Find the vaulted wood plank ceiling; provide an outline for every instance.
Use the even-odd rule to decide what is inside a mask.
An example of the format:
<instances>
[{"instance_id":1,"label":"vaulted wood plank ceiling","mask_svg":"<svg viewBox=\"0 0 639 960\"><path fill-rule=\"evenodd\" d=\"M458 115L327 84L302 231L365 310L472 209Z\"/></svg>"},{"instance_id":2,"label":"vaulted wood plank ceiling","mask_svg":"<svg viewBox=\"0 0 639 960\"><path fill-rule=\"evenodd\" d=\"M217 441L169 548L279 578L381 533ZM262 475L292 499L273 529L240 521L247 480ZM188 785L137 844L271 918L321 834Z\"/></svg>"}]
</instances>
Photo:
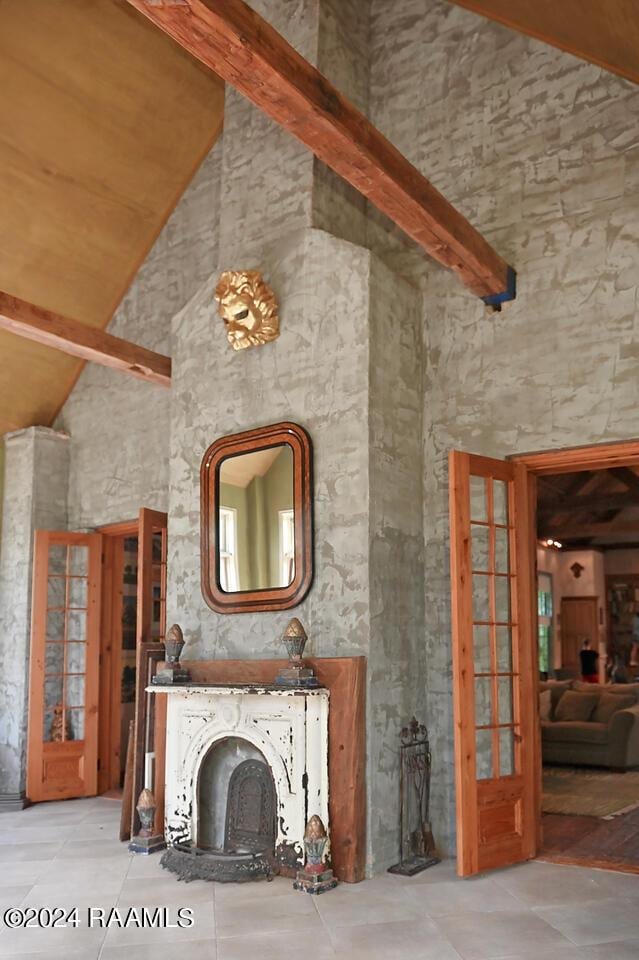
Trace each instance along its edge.
<instances>
[{"instance_id":1,"label":"vaulted wood plank ceiling","mask_svg":"<svg viewBox=\"0 0 639 960\"><path fill-rule=\"evenodd\" d=\"M453 3L598 65L631 81L639 84L639 12L637 0L451 0Z\"/></svg>"},{"instance_id":2,"label":"vaulted wood plank ceiling","mask_svg":"<svg viewBox=\"0 0 639 960\"><path fill-rule=\"evenodd\" d=\"M167 218L220 131L223 117L223 84L122 0L0 0L0 290L93 327L105 327ZM83 367L80 360L0 331L0 434L26 425L51 423Z\"/></svg>"}]
</instances>

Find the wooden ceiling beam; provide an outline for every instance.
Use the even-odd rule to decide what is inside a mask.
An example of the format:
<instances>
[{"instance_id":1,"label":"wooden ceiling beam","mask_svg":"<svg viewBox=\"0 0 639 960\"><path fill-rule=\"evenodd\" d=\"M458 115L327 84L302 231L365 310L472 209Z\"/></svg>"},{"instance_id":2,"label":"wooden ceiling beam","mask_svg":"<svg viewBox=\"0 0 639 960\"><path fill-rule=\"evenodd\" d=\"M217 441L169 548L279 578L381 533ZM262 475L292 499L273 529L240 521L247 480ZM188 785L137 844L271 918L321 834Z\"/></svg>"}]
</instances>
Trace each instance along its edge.
<instances>
[{"instance_id":1,"label":"wooden ceiling beam","mask_svg":"<svg viewBox=\"0 0 639 960\"><path fill-rule=\"evenodd\" d=\"M241 0L127 0L191 54L246 96L250 101L309 148L321 160L358 190L438 262L456 273L467 288L494 307L515 297L515 273L472 225L433 186L332 84L290 46L265 20Z\"/></svg>"},{"instance_id":2,"label":"wooden ceiling beam","mask_svg":"<svg viewBox=\"0 0 639 960\"><path fill-rule=\"evenodd\" d=\"M609 471L614 477L625 485L627 489L635 494L635 504L637 505L637 496L639 496L639 477L633 470L628 467L621 467L617 468L614 468Z\"/></svg>"},{"instance_id":3,"label":"wooden ceiling beam","mask_svg":"<svg viewBox=\"0 0 639 960\"><path fill-rule=\"evenodd\" d=\"M552 503L545 504L542 500L539 507L539 517L548 521L561 514L568 514L573 517L578 512L586 511L593 513L600 511L619 510L629 507L639 507L639 495L629 492L611 493L602 492L574 498L571 502Z\"/></svg>"},{"instance_id":4,"label":"wooden ceiling beam","mask_svg":"<svg viewBox=\"0 0 639 960\"><path fill-rule=\"evenodd\" d=\"M612 521L601 523L588 523L580 524L573 522L564 525L556 524L543 529L538 527L541 538L553 538L562 541L573 539L581 539L603 537L612 537L616 534L639 533L639 519L628 521L617 517Z\"/></svg>"},{"instance_id":5,"label":"wooden ceiling beam","mask_svg":"<svg viewBox=\"0 0 639 960\"><path fill-rule=\"evenodd\" d=\"M168 387L171 381L171 359L167 357L100 330L62 316L0 291L0 329L70 355L124 372L149 382Z\"/></svg>"}]
</instances>

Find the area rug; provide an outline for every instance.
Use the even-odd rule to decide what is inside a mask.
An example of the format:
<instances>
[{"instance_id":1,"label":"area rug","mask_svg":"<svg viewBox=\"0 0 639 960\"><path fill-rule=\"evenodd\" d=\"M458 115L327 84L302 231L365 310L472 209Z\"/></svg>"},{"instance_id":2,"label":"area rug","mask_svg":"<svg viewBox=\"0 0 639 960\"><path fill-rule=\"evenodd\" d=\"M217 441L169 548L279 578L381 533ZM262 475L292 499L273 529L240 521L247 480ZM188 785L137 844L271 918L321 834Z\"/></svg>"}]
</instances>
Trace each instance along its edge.
<instances>
[{"instance_id":1,"label":"area rug","mask_svg":"<svg viewBox=\"0 0 639 960\"><path fill-rule=\"evenodd\" d=\"M629 771L625 773L614 773L602 770L564 766L545 766L543 772L543 794L542 809L544 813L592 816L602 818L609 818L621 815L639 807L639 771Z\"/></svg>"}]
</instances>

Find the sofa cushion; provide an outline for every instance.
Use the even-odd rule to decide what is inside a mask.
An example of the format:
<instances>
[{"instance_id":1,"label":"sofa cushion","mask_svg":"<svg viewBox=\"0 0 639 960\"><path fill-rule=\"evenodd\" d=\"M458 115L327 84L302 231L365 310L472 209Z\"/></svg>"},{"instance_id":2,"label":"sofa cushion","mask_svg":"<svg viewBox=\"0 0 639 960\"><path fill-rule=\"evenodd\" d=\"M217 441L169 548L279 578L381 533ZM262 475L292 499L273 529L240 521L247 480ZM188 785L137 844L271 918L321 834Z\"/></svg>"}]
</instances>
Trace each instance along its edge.
<instances>
[{"instance_id":1,"label":"sofa cushion","mask_svg":"<svg viewBox=\"0 0 639 960\"><path fill-rule=\"evenodd\" d=\"M584 722L588 721L594 712L599 700L600 692L590 693L569 690L564 693L559 702L554 714L555 721L573 721Z\"/></svg>"},{"instance_id":2,"label":"sofa cushion","mask_svg":"<svg viewBox=\"0 0 639 960\"><path fill-rule=\"evenodd\" d=\"M630 684L607 684L598 688L603 692L610 693L621 694L625 696L633 696L635 702L639 704L639 683L632 683ZM575 680L572 685L572 689L582 692L592 692L594 685Z\"/></svg>"},{"instance_id":3,"label":"sofa cushion","mask_svg":"<svg viewBox=\"0 0 639 960\"><path fill-rule=\"evenodd\" d=\"M548 680L539 682L539 691L542 692L549 690L551 694L551 717L553 716L559 701L565 692L571 689L573 681L569 680L563 681Z\"/></svg>"},{"instance_id":4,"label":"sofa cushion","mask_svg":"<svg viewBox=\"0 0 639 960\"><path fill-rule=\"evenodd\" d=\"M542 724L542 739L547 742L578 743L606 744L608 740L608 727L605 723L567 721L563 722L558 721Z\"/></svg>"},{"instance_id":5,"label":"sofa cushion","mask_svg":"<svg viewBox=\"0 0 639 960\"><path fill-rule=\"evenodd\" d=\"M551 690L544 690L539 692L539 713L541 721L549 721L551 718L552 703L551 698Z\"/></svg>"},{"instance_id":6,"label":"sofa cushion","mask_svg":"<svg viewBox=\"0 0 639 960\"><path fill-rule=\"evenodd\" d=\"M619 710L628 708L635 704L635 699L633 695L624 695L620 693L610 693L604 690L600 695L599 700L592 718L595 722L607 724L612 716Z\"/></svg>"}]
</instances>

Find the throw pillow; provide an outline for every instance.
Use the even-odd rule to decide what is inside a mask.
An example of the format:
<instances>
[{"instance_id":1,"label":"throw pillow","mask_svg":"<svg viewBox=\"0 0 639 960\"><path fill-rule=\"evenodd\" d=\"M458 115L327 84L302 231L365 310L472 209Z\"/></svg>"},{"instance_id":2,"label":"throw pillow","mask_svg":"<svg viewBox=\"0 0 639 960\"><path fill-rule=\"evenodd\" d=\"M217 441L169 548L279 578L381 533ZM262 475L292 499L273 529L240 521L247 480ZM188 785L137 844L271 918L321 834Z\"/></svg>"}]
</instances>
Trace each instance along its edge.
<instances>
[{"instance_id":1,"label":"throw pillow","mask_svg":"<svg viewBox=\"0 0 639 960\"><path fill-rule=\"evenodd\" d=\"M550 721L551 717L551 708L552 704L551 699L551 691L549 689L539 693L539 713L541 721Z\"/></svg>"},{"instance_id":2,"label":"throw pillow","mask_svg":"<svg viewBox=\"0 0 639 960\"><path fill-rule=\"evenodd\" d=\"M600 696L593 718L595 722L603 723L607 724L613 715L620 710L634 706L635 700L634 695L626 695L615 693L610 693L604 692Z\"/></svg>"},{"instance_id":3,"label":"throw pillow","mask_svg":"<svg viewBox=\"0 0 639 960\"><path fill-rule=\"evenodd\" d=\"M597 705L600 695L598 692L592 693L580 692L569 690L564 693L559 702L555 711L555 721L575 721L584 722L589 721Z\"/></svg>"}]
</instances>

